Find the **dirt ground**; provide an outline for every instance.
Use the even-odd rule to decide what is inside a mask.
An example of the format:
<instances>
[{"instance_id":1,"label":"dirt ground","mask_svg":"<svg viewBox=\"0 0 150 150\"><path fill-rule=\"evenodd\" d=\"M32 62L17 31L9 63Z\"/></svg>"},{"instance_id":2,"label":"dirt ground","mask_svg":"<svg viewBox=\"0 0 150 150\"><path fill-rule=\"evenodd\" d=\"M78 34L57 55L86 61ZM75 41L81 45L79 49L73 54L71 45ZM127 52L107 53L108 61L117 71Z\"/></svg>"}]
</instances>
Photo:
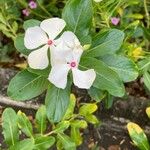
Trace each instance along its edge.
<instances>
[{"instance_id":1,"label":"dirt ground","mask_svg":"<svg viewBox=\"0 0 150 150\"><path fill-rule=\"evenodd\" d=\"M131 121L137 123L145 130L146 134L150 137L150 122L145 112L145 108L150 105L149 96L145 91L142 84L139 84L139 81L135 82L133 82L126 85L127 93L127 94L123 99L117 98L116 97L112 108L111 109L107 109L105 108L103 103L100 103L99 109L96 113L96 115L99 119L101 121L101 125L99 127L95 127L91 125L89 125L88 129L82 131L84 141L82 145L76 149L81 150L135 150L137 149L133 144L130 139L128 135L126 127L127 123ZM13 69L2 69L1 67L0 72L0 94L4 96L6 95L6 90L10 79L15 75L17 71ZM82 97L84 101L89 101L89 98L90 99L85 90L76 90L76 95ZM0 127L0 143L2 147L3 150L5 146L5 145L3 141L3 138L1 126ZM0 106L0 117L1 119L2 112L6 106L1 106L1 103ZM30 115L33 115L35 112L27 110L23 110L26 112ZM20 108L14 108L18 110ZM42 102L41 100L38 101Z\"/></svg>"}]
</instances>

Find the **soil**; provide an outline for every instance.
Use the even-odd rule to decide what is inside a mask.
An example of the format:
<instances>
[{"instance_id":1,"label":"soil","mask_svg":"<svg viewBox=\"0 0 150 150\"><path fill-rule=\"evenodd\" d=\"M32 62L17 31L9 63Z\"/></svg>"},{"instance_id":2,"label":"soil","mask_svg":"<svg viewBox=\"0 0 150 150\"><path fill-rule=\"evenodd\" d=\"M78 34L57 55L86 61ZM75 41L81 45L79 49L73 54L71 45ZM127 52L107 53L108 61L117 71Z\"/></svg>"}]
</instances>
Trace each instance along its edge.
<instances>
[{"instance_id":1,"label":"soil","mask_svg":"<svg viewBox=\"0 0 150 150\"><path fill-rule=\"evenodd\" d=\"M99 106L99 110L96 112L96 116L98 117L101 122L101 125L97 127L92 126L94 125L89 125L88 129L82 131L83 137L83 144L76 149L81 150L137 150L137 149L133 144L130 139L126 128L127 123L131 121L137 123L145 130L146 134L150 137L150 122L145 112L145 108L150 105L149 96L145 91L143 85L141 81L137 80L136 82L133 82L126 85L127 93L127 95L123 98L115 98L115 100L111 109L107 109L105 108L103 103L101 102ZM8 86L8 84L10 80L17 72L17 70L13 69L6 69L0 68L0 94L6 96L6 90ZM76 89L76 95L82 97L83 101L88 101L91 99L90 98L87 93L86 90L80 90ZM0 126L0 145L1 143L3 150L5 146L3 139L2 130ZM24 111L29 115L33 117L35 113L34 111L28 110L22 110ZM0 117L1 119L2 112L6 106L0 106ZM41 98L41 96L37 102L42 102ZM14 108L18 110L20 108Z\"/></svg>"}]
</instances>

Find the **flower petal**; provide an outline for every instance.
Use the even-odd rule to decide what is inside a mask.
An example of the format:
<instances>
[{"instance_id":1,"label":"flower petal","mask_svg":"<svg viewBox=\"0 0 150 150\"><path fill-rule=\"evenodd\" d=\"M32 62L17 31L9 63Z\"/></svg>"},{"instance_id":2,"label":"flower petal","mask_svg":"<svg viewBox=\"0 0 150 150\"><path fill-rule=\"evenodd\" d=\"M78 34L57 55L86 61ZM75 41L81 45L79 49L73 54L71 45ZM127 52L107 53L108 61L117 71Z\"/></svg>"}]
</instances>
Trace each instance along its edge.
<instances>
[{"instance_id":1,"label":"flower petal","mask_svg":"<svg viewBox=\"0 0 150 150\"><path fill-rule=\"evenodd\" d=\"M69 66L64 64L59 64L61 65L56 65L52 67L50 74L48 78L48 80L52 83L57 87L60 88L65 89L65 88L67 84L67 76L70 69L70 68Z\"/></svg>"},{"instance_id":2,"label":"flower petal","mask_svg":"<svg viewBox=\"0 0 150 150\"><path fill-rule=\"evenodd\" d=\"M82 71L76 68L74 69L72 69L73 75L73 81L76 86L82 89L89 89L92 85L96 77L96 74L94 70L92 69L86 71Z\"/></svg>"},{"instance_id":3,"label":"flower petal","mask_svg":"<svg viewBox=\"0 0 150 150\"><path fill-rule=\"evenodd\" d=\"M71 59L72 61L72 53L71 49L66 49L61 46L63 45L60 45L56 47L52 46L51 48L51 52L50 50L51 54L51 65L53 66L59 64L67 64L68 61L69 63Z\"/></svg>"},{"instance_id":4,"label":"flower petal","mask_svg":"<svg viewBox=\"0 0 150 150\"><path fill-rule=\"evenodd\" d=\"M31 68L36 69L44 69L48 66L49 62L47 54L48 46L49 45L46 45L41 48L30 53L28 57L28 63Z\"/></svg>"},{"instance_id":5,"label":"flower petal","mask_svg":"<svg viewBox=\"0 0 150 150\"><path fill-rule=\"evenodd\" d=\"M80 43L78 39L74 33L70 31L65 31L67 32L64 32L58 40L63 40L63 41L69 48L73 48L80 45Z\"/></svg>"},{"instance_id":6,"label":"flower petal","mask_svg":"<svg viewBox=\"0 0 150 150\"><path fill-rule=\"evenodd\" d=\"M81 56L83 52L83 50L81 46L79 46L79 47L74 49L73 52L73 59L77 62L79 63L80 61Z\"/></svg>"},{"instance_id":7,"label":"flower petal","mask_svg":"<svg viewBox=\"0 0 150 150\"><path fill-rule=\"evenodd\" d=\"M24 43L26 48L29 49L33 49L37 48L42 45L47 43L48 38L46 34L40 27L36 26L34 27L32 27L28 28L25 34Z\"/></svg>"},{"instance_id":8,"label":"flower petal","mask_svg":"<svg viewBox=\"0 0 150 150\"><path fill-rule=\"evenodd\" d=\"M47 19L43 21L42 21L40 26L48 35L51 40L53 40L59 35L66 25L65 21L63 19L57 18L50 18L52 19Z\"/></svg>"}]
</instances>

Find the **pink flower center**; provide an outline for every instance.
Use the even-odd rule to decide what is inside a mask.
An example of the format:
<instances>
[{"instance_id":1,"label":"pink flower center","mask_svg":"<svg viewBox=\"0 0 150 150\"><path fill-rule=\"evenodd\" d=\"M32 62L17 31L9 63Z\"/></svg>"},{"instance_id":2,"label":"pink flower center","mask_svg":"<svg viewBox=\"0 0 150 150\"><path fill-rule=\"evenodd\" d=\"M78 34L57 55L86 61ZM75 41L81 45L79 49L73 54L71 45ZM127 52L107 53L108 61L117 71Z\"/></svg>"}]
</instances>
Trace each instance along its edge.
<instances>
[{"instance_id":1,"label":"pink flower center","mask_svg":"<svg viewBox=\"0 0 150 150\"><path fill-rule=\"evenodd\" d=\"M73 68L77 66L75 65L77 65L75 61L74 61L70 63L70 66Z\"/></svg>"},{"instance_id":2,"label":"pink flower center","mask_svg":"<svg viewBox=\"0 0 150 150\"><path fill-rule=\"evenodd\" d=\"M48 40L47 43L50 47L53 43L53 41L52 40Z\"/></svg>"}]
</instances>

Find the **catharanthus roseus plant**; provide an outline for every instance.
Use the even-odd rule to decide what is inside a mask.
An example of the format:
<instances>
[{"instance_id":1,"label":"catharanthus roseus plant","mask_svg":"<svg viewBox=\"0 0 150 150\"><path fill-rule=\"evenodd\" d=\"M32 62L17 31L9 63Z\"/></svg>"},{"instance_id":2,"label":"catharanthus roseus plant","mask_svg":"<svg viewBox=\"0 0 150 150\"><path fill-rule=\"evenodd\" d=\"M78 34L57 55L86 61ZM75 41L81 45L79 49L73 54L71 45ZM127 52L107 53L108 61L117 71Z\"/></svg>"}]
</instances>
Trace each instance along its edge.
<instances>
[{"instance_id":1,"label":"catharanthus roseus plant","mask_svg":"<svg viewBox=\"0 0 150 150\"><path fill-rule=\"evenodd\" d=\"M80 58L83 52L83 49L79 41L73 32L67 31L63 33L61 37L55 40L55 39L60 33L64 28L66 24L64 20L57 18L51 18L53 19L48 19L41 22L40 27L36 26L34 27L28 28L25 34L24 43L25 43L25 47L29 49L34 49L42 45L45 45L40 48L30 53L28 57L28 62L30 67L34 69L44 69L48 66L49 62L48 57L48 48L50 48L50 57L52 69L48 78L49 81L59 88L65 88L67 83L67 76L70 69L72 70L73 74L73 78L74 84L80 88L82 88L89 89L94 81L97 74L93 71L95 70L81 71L77 69L77 68L79 64ZM43 32L45 31L46 33Z\"/></svg>"},{"instance_id":2,"label":"catharanthus roseus plant","mask_svg":"<svg viewBox=\"0 0 150 150\"><path fill-rule=\"evenodd\" d=\"M127 57L118 54L124 39L124 33L117 29L106 29L93 36L91 28L92 28L93 6L93 1L91 0L86 1L80 0L77 2L74 0L69 0L65 7L62 14L62 19L57 17L53 18L50 18L40 21L33 19L26 21L23 26L26 33L18 36L15 40L15 45L18 50L25 55L27 55L27 60L29 67L17 74L12 80L8 88L8 94L12 99L24 101L25 100L29 100L39 95L47 90L46 98L45 102L48 119L53 122L57 122L61 120L65 113L69 103L69 97L71 90L71 85L73 84L82 89L87 89L92 98L101 101L95 97L110 97L117 96L122 97L125 93L124 82L129 82L136 79L138 75L138 71L136 65ZM84 49L88 44L88 49L84 50Z\"/></svg>"}]
</instances>

